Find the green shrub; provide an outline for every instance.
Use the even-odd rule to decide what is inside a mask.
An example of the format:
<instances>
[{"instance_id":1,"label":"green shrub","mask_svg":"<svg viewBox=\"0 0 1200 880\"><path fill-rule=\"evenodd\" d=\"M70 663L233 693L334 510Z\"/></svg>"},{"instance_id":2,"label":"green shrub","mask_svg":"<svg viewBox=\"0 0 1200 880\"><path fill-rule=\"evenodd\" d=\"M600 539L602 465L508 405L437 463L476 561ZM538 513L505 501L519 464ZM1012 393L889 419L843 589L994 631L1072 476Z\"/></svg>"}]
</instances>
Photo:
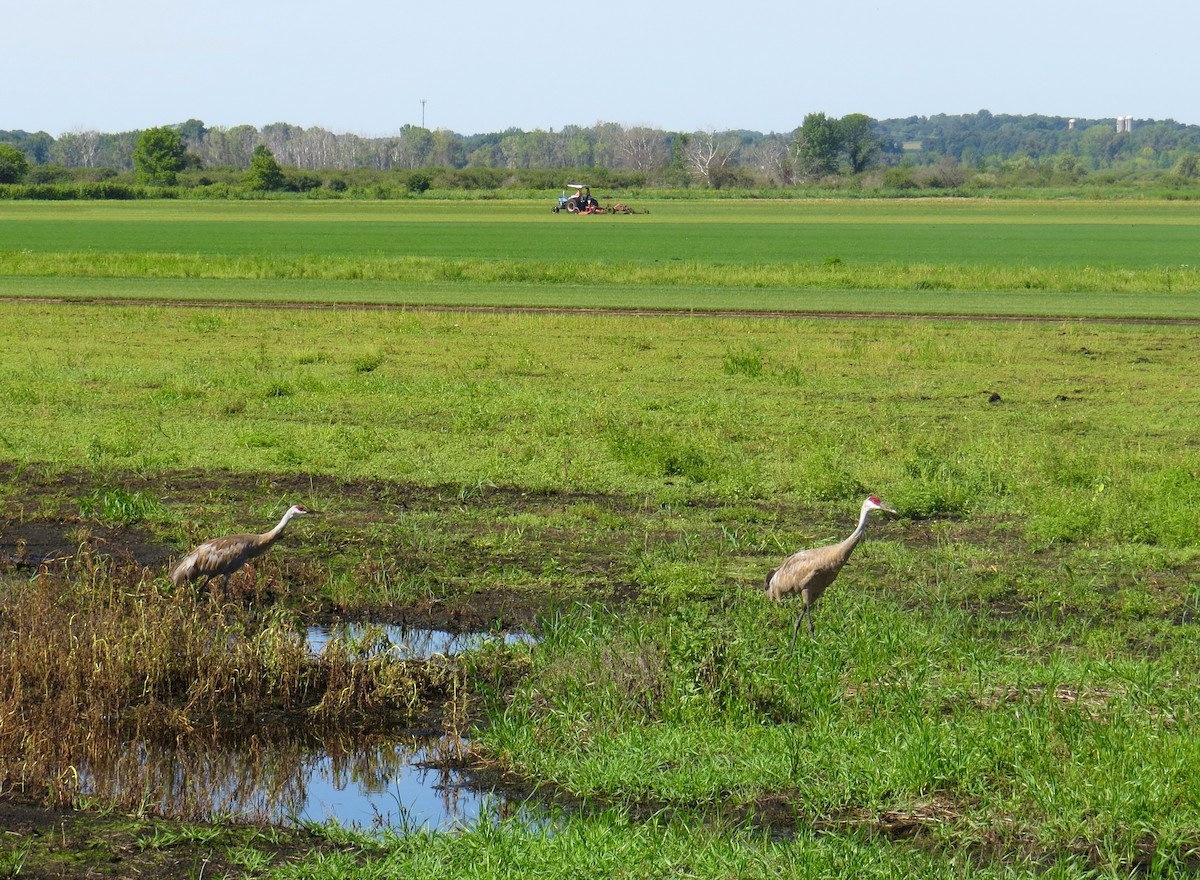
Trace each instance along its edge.
<instances>
[{"instance_id":1,"label":"green shrub","mask_svg":"<svg viewBox=\"0 0 1200 880\"><path fill-rule=\"evenodd\" d=\"M22 152L9 144L0 143L0 183L17 183L22 181L28 173L29 167L28 161Z\"/></svg>"},{"instance_id":2,"label":"green shrub","mask_svg":"<svg viewBox=\"0 0 1200 880\"><path fill-rule=\"evenodd\" d=\"M920 184L916 180L913 169L909 167L886 168L883 175L883 184L885 188L897 190L914 190L920 188Z\"/></svg>"},{"instance_id":3,"label":"green shrub","mask_svg":"<svg viewBox=\"0 0 1200 880\"><path fill-rule=\"evenodd\" d=\"M107 181L103 182L80 183L76 187L77 198L85 200L96 199L126 200L138 198L136 188L123 184Z\"/></svg>"},{"instance_id":4,"label":"green shrub","mask_svg":"<svg viewBox=\"0 0 1200 880\"><path fill-rule=\"evenodd\" d=\"M23 182L30 184L48 184L65 182L71 180L71 174L69 170L59 165L48 164L31 167Z\"/></svg>"},{"instance_id":5,"label":"green shrub","mask_svg":"<svg viewBox=\"0 0 1200 880\"><path fill-rule=\"evenodd\" d=\"M291 192L308 192L321 187L322 183L319 177L309 172L302 171L286 175L283 184L283 188Z\"/></svg>"},{"instance_id":6,"label":"green shrub","mask_svg":"<svg viewBox=\"0 0 1200 880\"><path fill-rule=\"evenodd\" d=\"M428 191L432 185L433 181L432 175L425 171L414 171L409 173L405 185L407 189L410 193L422 193Z\"/></svg>"},{"instance_id":7,"label":"green shrub","mask_svg":"<svg viewBox=\"0 0 1200 880\"><path fill-rule=\"evenodd\" d=\"M285 182L284 174L270 150L261 144L254 149L249 169L244 179L245 186L249 189L257 191L272 191L282 189Z\"/></svg>"}]
</instances>

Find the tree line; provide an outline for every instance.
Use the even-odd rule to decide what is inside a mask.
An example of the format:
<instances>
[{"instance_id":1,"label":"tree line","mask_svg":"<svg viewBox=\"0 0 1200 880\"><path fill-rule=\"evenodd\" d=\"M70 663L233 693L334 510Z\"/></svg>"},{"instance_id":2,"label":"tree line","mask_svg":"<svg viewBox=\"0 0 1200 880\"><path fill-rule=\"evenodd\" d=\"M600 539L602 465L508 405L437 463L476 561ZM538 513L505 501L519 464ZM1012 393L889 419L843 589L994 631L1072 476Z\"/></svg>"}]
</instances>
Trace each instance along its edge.
<instances>
[{"instance_id":1,"label":"tree line","mask_svg":"<svg viewBox=\"0 0 1200 880\"><path fill-rule=\"evenodd\" d=\"M101 181L127 173L148 184L203 186L218 182L262 189L338 187L330 172L402 171L416 190L434 183L433 168L440 184L470 186L472 181L502 182L506 176L538 171L589 170L617 175L635 185L710 188L785 187L873 173L894 186L956 186L972 174L1039 171L1065 180L1107 170L1167 172L1186 179L1200 176L1200 127L1168 121L1135 120L1126 131L1115 119L1091 120L1031 115L994 115L985 110L972 114L877 120L860 113L837 118L810 112L792 132L714 131L677 132L611 123L565 127L557 131L509 129L503 132L469 135L408 125L390 137L366 137L280 123L264 126L210 127L198 120L133 132L74 131L53 137L43 132L0 131L0 183L52 183L73 180Z\"/></svg>"}]
</instances>

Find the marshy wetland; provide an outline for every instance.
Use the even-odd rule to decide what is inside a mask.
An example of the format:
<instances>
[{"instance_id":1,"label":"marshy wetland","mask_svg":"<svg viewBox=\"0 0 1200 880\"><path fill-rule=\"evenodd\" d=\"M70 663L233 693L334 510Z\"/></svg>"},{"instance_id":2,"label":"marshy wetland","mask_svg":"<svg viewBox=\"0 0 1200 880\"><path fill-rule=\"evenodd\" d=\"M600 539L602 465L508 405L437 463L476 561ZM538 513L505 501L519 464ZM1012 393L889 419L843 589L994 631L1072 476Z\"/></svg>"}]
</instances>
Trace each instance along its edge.
<instances>
[{"instance_id":1,"label":"marshy wetland","mask_svg":"<svg viewBox=\"0 0 1200 880\"><path fill-rule=\"evenodd\" d=\"M350 877L400 876L1013 877L1186 876L1200 866L1200 521L1193 503L1200 485L1200 346L1193 326L1178 324L629 315L23 302L0 304L0 876ZM764 601L762 577L792 550L846 536L865 494L878 494L901 516L877 523L817 608L817 633L787 650L797 605ZM268 529L293 502L313 508L223 594L171 587L169 563L211 535ZM330 822L320 805L329 779L391 790L408 769L424 772L433 794L473 804L450 819L422 818L399 788L353 821ZM265 796L317 792L314 810ZM460 639L417 647L413 635L436 630Z\"/></svg>"}]
</instances>

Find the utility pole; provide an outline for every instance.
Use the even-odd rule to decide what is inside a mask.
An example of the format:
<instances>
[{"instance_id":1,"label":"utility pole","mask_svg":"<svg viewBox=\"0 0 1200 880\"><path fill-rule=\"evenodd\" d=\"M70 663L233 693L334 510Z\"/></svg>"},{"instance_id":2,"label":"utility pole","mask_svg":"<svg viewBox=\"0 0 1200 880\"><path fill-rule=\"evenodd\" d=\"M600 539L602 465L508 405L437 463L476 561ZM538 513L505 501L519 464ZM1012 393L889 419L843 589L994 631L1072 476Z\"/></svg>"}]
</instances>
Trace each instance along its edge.
<instances>
[{"instance_id":1,"label":"utility pole","mask_svg":"<svg viewBox=\"0 0 1200 880\"><path fill-rule=\"evenodd\" d=\"M420 102L422 110L421 111L421 126L424 130L425 126L425 111L426 99L422 98Z\"/></svg>"}]
</instances>

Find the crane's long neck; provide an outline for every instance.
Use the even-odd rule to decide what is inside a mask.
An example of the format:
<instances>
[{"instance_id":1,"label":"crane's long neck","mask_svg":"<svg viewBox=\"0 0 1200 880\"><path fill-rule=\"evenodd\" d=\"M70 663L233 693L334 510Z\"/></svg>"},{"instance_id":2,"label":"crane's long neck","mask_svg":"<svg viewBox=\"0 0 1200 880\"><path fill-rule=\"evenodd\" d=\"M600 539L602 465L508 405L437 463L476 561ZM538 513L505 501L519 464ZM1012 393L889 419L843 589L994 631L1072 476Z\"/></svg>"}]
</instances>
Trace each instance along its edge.
<instances>
[{"instance_id":1,"label":"crane's long neck","mask_svg":"<svg viewBox=\"0 0 1200 880\"><path fill-rule=\"evenodd\" d=\"M861 540L865 532L869 515L871 508L864 506L861 511L859 521L856 528L840 545L843 549L847 558Z\"/></svg>"},{"instance_id":2,"label":"crane's long neck","mask_svg":"<svg viewBox=\"0 0 1200 880\"><path fill-rule=\"evenodd\" d=\"M289 509L284 515L278 524L272 529L259 535L259 546L266 547L273 543L279 536L294 515L294 509Z\"/></svg>"}]
</instances>

